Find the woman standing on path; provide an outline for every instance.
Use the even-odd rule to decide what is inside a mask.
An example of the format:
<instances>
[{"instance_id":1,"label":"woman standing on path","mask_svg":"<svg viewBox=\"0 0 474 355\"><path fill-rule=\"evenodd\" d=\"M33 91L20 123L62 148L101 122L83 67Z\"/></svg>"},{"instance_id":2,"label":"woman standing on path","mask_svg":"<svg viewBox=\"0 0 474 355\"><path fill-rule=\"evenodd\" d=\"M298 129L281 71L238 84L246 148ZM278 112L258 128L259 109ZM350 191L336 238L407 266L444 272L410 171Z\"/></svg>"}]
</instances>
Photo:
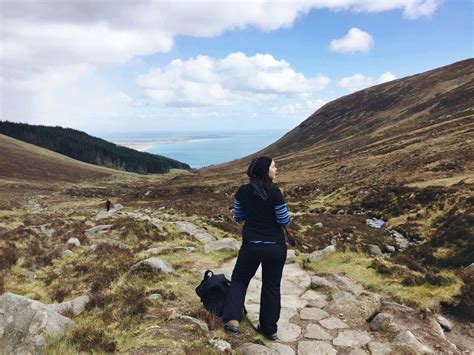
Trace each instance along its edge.
<instances>
[{"instance_id":1,"label":"woman standing on path","mask_svg":"<svg viewBox=\"0 0 474 355\"><path fill-rule=\"evenodd\" d=\"M242 236L243 242L234 268L222 318L225 323L226 332L239 332L239 324L243 317L243 310L246 292L250 281L260 264L262 264L262 286L260 307L259 330L265 337L271 340L277 340L277 322L280 316L280 286L283 268L286 260L286 250L285 237L282 228L287 226L291 220L281 192L273 183L277 170L275 163L270 157L261 156L254 159L248 167L247 174L250 179L250 183L240 187L235 195L234 208L234 217L236 221L245 221Z\"/></svg>"}]
</instances>

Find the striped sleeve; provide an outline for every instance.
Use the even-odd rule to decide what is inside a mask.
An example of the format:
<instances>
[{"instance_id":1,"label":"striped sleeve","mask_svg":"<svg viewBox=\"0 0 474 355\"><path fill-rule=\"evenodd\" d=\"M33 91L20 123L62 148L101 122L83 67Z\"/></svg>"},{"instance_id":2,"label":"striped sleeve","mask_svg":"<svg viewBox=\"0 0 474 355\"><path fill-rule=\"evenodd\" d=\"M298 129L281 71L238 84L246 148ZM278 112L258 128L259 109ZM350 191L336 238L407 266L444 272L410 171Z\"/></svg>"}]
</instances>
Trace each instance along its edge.
<instances>
[{"instance_id":1,"label":"striped sleeve","mask_svg":"<svg viewBox=\"0 0 474 355\"><path fill-rule=\"evenodd\" d=\"M240 202L235 198L234 201L234 220L237 222L245 220L245 216L244 211L242 207Z\"/></svg>"},{"instance_id":2,"label":"striped sleeve","mask_svg":"<svg viewBox=\"0 0 474 355\"><path fill-rule=\"evenodd\" d=\"M274 207L277 221L278 225L279 224L283 227L285 227L289 225L291 221L291 217L289 215L288 210L286 206L286 204L282 204Z\"/></svg>"},{"instance_id":3,"label":"striped sleeve","mask_svg":"<svg viewBox=\"0 0 474 355\"><path fill-rule=\"evenodd\" d=\"M285 227L289 225L291 221L291 219L289 215L288 209L286 205L282 194L280 190L279 188L275 189L274 200L274 204L273 202L276 217L277 223L283 227Z\"/></svg>"}]
</instances>

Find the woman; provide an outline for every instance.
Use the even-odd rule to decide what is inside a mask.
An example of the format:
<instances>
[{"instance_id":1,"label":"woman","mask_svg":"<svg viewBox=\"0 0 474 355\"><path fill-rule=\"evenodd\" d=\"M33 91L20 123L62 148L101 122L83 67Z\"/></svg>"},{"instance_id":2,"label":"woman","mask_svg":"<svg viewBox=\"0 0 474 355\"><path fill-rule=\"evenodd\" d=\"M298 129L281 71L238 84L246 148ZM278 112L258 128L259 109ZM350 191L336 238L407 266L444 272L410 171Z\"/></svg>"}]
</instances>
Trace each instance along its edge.
<instances>
[{"instance_id":1,"label":"woman","mask_svg":"<svg viewBox=\"0 0 474 355\"><path fill-rule=\"evenodd\" d=\"M280 286L282 273L286 258L286 247L284 233L281 227L286 227L291 220L281 192L277 186L273 184L277 170L275 163L270 157L261 156L254 159L248 167L247 174L250 179L250 183L240 187L235 195L234 208L234 217L236 221L245 221L242 236L243 241L232 276L222 318L225 323L225 329L229 332L239 332L239 323L243 317L243 310L246 291L250 281L260 264L262 264L262 285L259 322L260 321L259 331L267 338L271 340L277 340L277 322L280 316Z\"/></svg>"}]
</instances>

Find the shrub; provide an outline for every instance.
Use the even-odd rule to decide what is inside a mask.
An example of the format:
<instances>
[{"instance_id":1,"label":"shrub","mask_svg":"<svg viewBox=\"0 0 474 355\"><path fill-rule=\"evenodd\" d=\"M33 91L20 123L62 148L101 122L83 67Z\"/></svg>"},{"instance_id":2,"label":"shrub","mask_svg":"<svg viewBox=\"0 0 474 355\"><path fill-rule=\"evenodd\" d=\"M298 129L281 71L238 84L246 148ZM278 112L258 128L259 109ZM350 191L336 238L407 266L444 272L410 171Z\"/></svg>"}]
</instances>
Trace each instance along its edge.
<instances>
[{"instance_id":1,"label":"shrub","mask_svg":"<svg viewBox=\"0 0 474 355\"><path fill-rule=\"evenodd\" d=\"M425 281L430 284L436 286L448 286L454 283L455 281L452 276L441 274L436 274L430 271L425 276Z\"/></svg>"},{"instance_id":2,"label":"shrub","mask_svg":"<svg viewBox=\"0 0 474 355\"><path fill-rule=\"evenodd\" d=\"M369 267L374 269L377 273L384 275L389 275L393 274L393 272L391 268L381 261L377 259L374 259L369 266Z\"/></svg>"},{"instance_id":3,"label":"shrub","mask_svg":"<svg viewBox=\"0 0 474 355\"><path fill-rule=\"evenodd\" d=\"M402 285L407 286L419 286L424 284L425 283L425 279L421 276L411 274L406 276L405 276L402 281Z\"/></svg>"},{"instance_id":4,"label":"shrub","mask_svg":"<svg viewBox=\"0 0 474 355\"><path fill-rule=\"evenodd\" d=\"M79 351L85 351L89 352L93 350L109 352L114 352L116 349L116 343L112 336L111 336L106 332L105 325L99 318L91 317L87 317L79 320L71 331L68 337L71 342L77 345Z\"/></svg>"}]
</instances>

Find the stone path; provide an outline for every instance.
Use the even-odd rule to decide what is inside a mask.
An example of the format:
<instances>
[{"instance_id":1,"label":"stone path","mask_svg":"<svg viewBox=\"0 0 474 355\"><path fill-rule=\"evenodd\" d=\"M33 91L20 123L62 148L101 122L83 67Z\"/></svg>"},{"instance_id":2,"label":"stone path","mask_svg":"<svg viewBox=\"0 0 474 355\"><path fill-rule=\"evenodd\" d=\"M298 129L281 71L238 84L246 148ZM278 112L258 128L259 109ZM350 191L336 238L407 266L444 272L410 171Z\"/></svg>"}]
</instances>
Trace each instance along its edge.
<instances>
[{"instance_id":1,"label":"stone path","mask_svg":"<svg viewBox=\"0 0 474 355\"><path fill-rule=\"evenodd\" d=\"M324 278L317 276L311 271L305 270L298 264L285 264L281 287L281 315L278 324L278 333L279 341L266 343L267 347L255 344L245 346L237 349L237 353L248 354L364 354L388 354L393 350L390 344L383 341L369 332L369 328L366 322L366 314L376 312L380 305L380 296L366 291L362 287L346 277L337 275ZM258 325L261 283L261 268L259 268L248 288L246 299L247 318L254 326ZM218 274L223 273L230 279L236 259L233 259L214 272ZM319 287L316 291L309 287Z\"/></svg>"}]
</instances>

